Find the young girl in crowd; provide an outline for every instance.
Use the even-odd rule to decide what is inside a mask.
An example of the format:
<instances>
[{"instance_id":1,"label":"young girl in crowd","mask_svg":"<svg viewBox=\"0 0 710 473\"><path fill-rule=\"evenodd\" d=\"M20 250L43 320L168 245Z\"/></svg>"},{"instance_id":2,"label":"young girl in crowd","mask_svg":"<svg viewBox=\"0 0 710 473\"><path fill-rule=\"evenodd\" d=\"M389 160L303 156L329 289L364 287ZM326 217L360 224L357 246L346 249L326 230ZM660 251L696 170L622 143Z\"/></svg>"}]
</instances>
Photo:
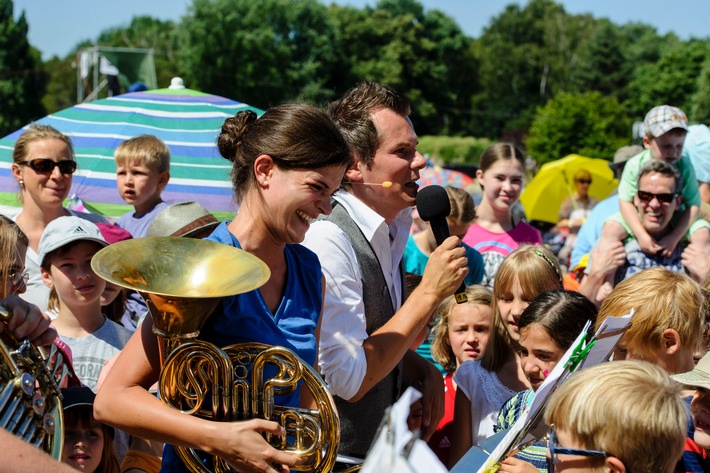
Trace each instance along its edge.
<instances>
[{"instance_id":1,"label":"young girl in crowd","mask_svg":"<svg viewBox=\"0 0 710 473\"><path fill-rule=\"evenodd\" d=\"M97 422L93 416L93 403L95 394L87 387L62 388L64 424L64 443L62 455L62 462L71 466L75 469L87 473L117 473L121 471L118 459L113 444L114 429L108 425Z\"/></svg>"},{"instance_id":2,"label":"young girl in crowd","mask_svg":"<svg viewBox=\"0 0 710 473\"><path fill-rule=\"evenodd\" d=\"M94 390L101 370L105 362L122 349L132 333L118 324L106 318L101 311L100 299L105 287L105 281L95 274L91 268L91 259L101 248L108 245L95 224L74 216L59 217L48 224L40 240L39 249L39 258L43 281L51 290L49 301L50 309L59 312L54 324L60 336L72 351L74 369L83 384Z\"/></svg>"},{"instance_id":3,"label":"young girl in crowd","mask_svg":"<svg viewBox=\"0 0 710 473\"><path fill-rule=\"evenodd\" d=\"M519 357L514 348L520 338L518 326L523 311L541 292L563 288L560 266L554 256L545 246L523 245L505 258L498 271L493 291L492 310L494 316L493 327L482 360L464 362L453 377L458 386L455 405L454 430L457 434L453 439L449 465L453 466L473 445L493 434L498 412L504 403L517 392L529 387L529 383L519 363Z\"/></svg>"},{"instance_id":4,"label":"young girl in crowd","mask_svg":"<svg viewBox=\"0 0 710 473\"><path fill-rule=\"evenodd\" d=\"M437 429L429 441L429 445L443 463L447 464L451 447L451 440L453 436L453 423L456 386L453 377L459 366L465 361L480 359L485 351L492 323L491 302L491 292L482 286L468 286L466 290L467 302L459 305L452 296L444 300L439 309L439 318L432 331L432 355L445 371L444 381L445 385L445 411Z\"/></svg>"},{"instance_id":5,"label":"young girl in crowd","mask_svg":"<svg viewBox=\"0 0 710 473\"><path fill-rule=\"evenodd\" d=\"M511 427L530 403L534 394L578 336L587 322L591 322L588 332L593 334L597 311L594 304L580 293L563 290L555 290L542 293L523 311L519 323L520 340L518 350L521 366L531 388L518 393L506 402L500 410L495 430L500 431ZM514 472L547 473L546 452L547 444L543 439L504 460L500 468L500 472Z\"/></svg>"},{"instance_id":6,"label":"young girl in crowd","mask_svg":"<svg viewBox=\"0 0 710 473\"><path fill-rule=\"evenodd\" d=\"M498 143L487 148L481 155L479 167L476 174L480 186L483 192L483 197L476 211L477 215L475 222L470 226L462 241L482 254L485 264L485 273L482 285L493 288L494 279L503 259L523 243L542 244L542 238L540 232L525 222L521 221L514 216L512 210L514 205L518 202L522 187L525 169L525 157L521 150L509 143Z\"/></svg>"}]
</instances>

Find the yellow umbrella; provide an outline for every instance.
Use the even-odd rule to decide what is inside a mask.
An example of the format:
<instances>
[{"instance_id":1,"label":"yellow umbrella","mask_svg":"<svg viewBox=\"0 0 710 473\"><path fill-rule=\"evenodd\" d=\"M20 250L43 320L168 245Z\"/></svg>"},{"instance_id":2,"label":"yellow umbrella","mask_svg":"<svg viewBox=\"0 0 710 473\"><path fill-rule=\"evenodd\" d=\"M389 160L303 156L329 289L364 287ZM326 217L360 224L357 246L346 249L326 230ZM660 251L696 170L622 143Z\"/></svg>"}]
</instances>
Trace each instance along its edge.
<instances>
[{"instance_id":1,"label":"yellow umbrella","mask_svg":"<svg viewBox=\"0 0 710 473\"><path fill-rule=\"evenodd\" d=\"M573 175L582 168L592 175L592 183L589 188L589 195L600 200L606 198L617 187L618 182L609 166L609 162L603 159L589 158L573 154L552 162L544 163L538 172L525 188L521 195L520 200L525 210L527 219L553 223L557 223L560 206L566 197L573 195L575 191Z\"/></svg>"}]
</instances>

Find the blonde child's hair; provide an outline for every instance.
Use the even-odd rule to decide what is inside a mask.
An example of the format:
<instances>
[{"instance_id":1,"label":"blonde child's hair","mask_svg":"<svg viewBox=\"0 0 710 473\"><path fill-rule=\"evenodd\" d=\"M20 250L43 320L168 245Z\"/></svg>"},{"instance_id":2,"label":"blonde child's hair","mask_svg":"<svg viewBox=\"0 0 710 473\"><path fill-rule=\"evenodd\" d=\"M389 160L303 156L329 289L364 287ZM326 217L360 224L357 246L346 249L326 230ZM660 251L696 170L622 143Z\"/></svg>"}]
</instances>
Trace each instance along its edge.
<instances>
[{"instance_id":1,"label":"blonde child's hair","mask_svg":"<svg viewBox=\"0 0 710 473\"><path fill-rule=\"evenodd\" d=\"M623 339L629 352L634 354L634 358L651 359L661 345L663 333L666 329L674 329L678 334L683 347L687 347L691 353L698 347L702 337L704 309L703 298L700 286L688 276L660 267L656 267L641 271L618 284L602 303L596 323L597 329L607 317L618 317L629 313L631 309L635 309L632 325L626 332Z\"/></svg>"},{"instance_id":2,"label":"blonde child's hair","mask_svg":"<svg viewBox=\"0 0 710 473\"><path fill-rule=\"evenodd\" d=\"M545 413L545 422L560 431L566 432L585 449L600 450L608 453L622 461L629 472L671 472L680 457L687 433L687 409L681 397L681 389L661 368L649 363L635 360L601 364L576 372L556 390L548 402Z\"/></svg>"},{"instance_id":3,"label":"blonde child's hair","mask_svg":"<svg viewBox=\"0 0 710 473\"><path fill-rule=\"evenodd\" d=\"M492 302L493 324L486 349L481 359L482 365L487 371L496 371L503 365L512 349L512 345L507 331L501 319L498 308L498 300L511 292L517 278L525 298L532 300L544 291L563 288L561 268L554 254L544 246L524 244L520 246L503 260L495 276Z\"/></svg>"},{"instance_id":4,"label":"blonde child's hair","mask_svg":"<svg viewBox=\"0 0 710 473\"><path fill-rule=\"evenodd\" d=\"M4 216L0 215L0 290L9 287L9 276L13 263L16 258L18 242L28 247L28 239L16 223ZM0 293L0 300L8 296L8 294Z\"/></svg>"},{"instance_id":5,"label":"blonde child's hair","mask_svg":"<svg viewBox=\"0 0 710 473\"><path fill-rule=\"evenodd\" d=\"M449 296L442 302L437 310L437 321L432 331L432 339L431 351L433 359L442 366L445 371L450 372L455 371L457 365L455 356L452 349L448 333L449 320L452 312L457 303L454 296ZM492 299L492 294L487 288L477 285L472 286L467 286L465 291L468 301L464 304L480 305L491 307Z\"/></svg>"},{"instance_id":6,"label":"blonde child's hair","mask_svg":"<svg viewBox=\"0 0 710 473\"><path fill-rule=\"evenodd\" d=\"M475 206L472 196L465 190L459 187L447 186L445 187L449 200L451 209L448 218L460 224L468 224L473 222L476 217Z\"/></svg>"},{"instance_id":7,"label":"blonde child's hair","mask_svg":"<svg viewBox=\"0 0 710 473\"><path fill-rule=\"evenodd\" d=\"M162 140L152 135L140 135L124 141L117 147L114 153L115 161L117 165L124 165L128 163L142 163L152 170L159 173L168 172L170 168L170 153L169 149Z\"/></svg>"},{"instance_id":8,"label":"blonde child's hair","mask_svg":"<svg viewBox=\"0 0 710 473\"><path fill-rule=\"evenodd\" d=\"M64 410L63 414L65 426L76 426L87 429L91 428L95 425L99 425L104 435L101 460L95 471L98 473L118 473L121 471L120 464L113 442L114 430L107 425L99 422L93 418L93 406L78 406Z\"/></svg>"}]
</instances>

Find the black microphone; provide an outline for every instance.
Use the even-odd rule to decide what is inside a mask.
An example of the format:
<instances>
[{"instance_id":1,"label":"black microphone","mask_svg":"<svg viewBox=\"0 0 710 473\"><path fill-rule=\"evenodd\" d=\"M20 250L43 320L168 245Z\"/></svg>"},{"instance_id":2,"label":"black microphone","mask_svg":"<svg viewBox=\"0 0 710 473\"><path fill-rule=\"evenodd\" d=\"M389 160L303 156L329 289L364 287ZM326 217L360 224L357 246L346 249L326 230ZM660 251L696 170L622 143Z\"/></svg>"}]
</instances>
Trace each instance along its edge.
<instances>
[{"instance_id":1,"label":"black microphone","mask_svg":"<svg viewBox=\"0 0 710 473\"><path fill-rule=\"evenodd\" d=\"M430 185L418 190L416 198L416 207L420 218L425 221L429 222L438 247L444 240L450 236L450 232L446 218L450 214L451 210L449 198L447 192L442 186L434 185ZM454 295L456 302L461 303L467 302L466 289L464 281Z\"/></svg>"}]
</instances>

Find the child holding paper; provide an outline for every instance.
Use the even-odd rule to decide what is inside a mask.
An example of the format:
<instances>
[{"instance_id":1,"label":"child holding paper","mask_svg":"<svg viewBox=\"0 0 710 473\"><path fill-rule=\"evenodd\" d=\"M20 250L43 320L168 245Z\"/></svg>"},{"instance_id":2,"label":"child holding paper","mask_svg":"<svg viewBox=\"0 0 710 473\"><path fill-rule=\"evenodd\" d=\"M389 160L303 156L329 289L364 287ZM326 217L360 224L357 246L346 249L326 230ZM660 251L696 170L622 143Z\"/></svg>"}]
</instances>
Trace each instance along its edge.
<instances>
[{"instance_id":1,"label":"child holding paper","mask_svg":"<svg viewBox=\"0 0 710 473\"><path fill-rule=\"evenodd\" d=\"M530 403L534 394L565 353L577 338L587 322L591 322L588 335L592 335L597 310L593 303L579 293L563 290L555 290L542 293L523 311L519 323L520 336L518 349L521 366L530 384L531 388L516 394L504 404L499 413L495 432L510 428L514 424ZM547 473L546 455L546 444L542 439L503 461L499 471L503 473L541 472Z\"/></svg>"}]
</instances>

